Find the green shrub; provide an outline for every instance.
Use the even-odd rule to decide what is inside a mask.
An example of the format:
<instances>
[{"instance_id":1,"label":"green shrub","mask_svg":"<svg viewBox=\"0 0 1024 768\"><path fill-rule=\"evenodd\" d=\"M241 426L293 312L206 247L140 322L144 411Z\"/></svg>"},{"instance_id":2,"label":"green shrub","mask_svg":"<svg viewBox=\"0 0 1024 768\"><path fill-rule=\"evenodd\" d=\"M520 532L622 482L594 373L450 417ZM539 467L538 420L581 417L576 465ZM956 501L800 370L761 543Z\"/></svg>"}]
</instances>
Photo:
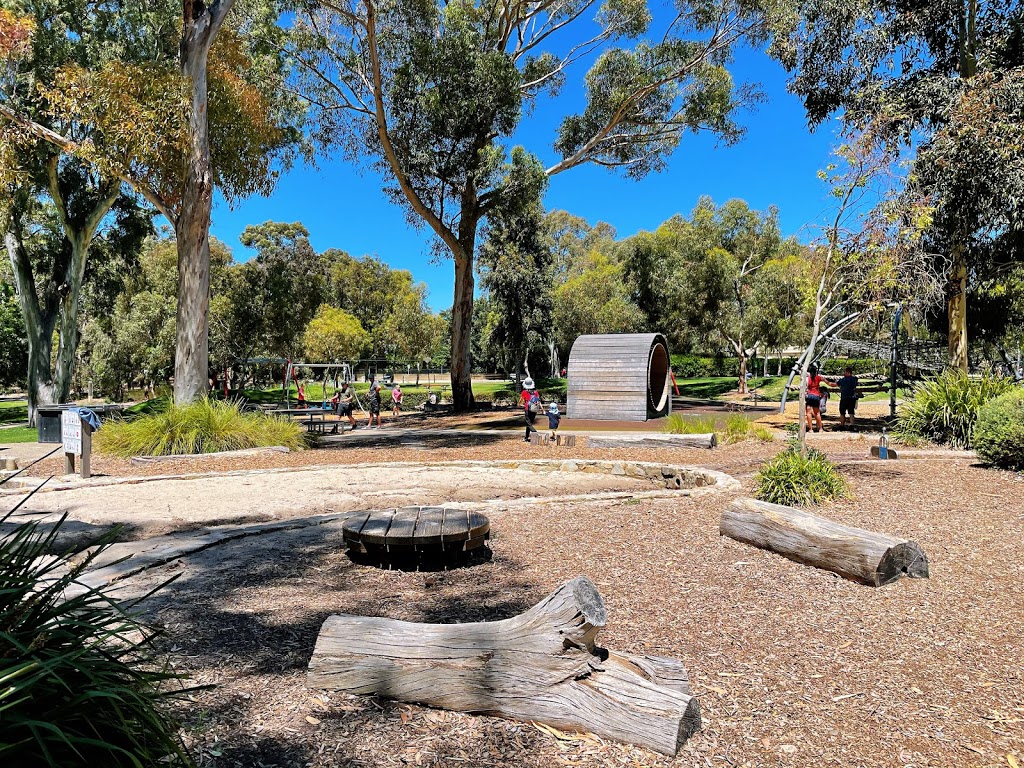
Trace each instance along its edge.
<instances>
[{"instance_id":1,"label":"green shrub","mask_svg":"<svg viewBox=\"0 0 1024 768\"><path fill-rule=\"evenodd\" d=\"M64 593L96 558L110 538L67 572L61 573L65 561L51 556L62 520L47 533L31 522L18 525L0 540L0 763L10 766L147 766L192 764L178 736L178 726L164 706L167 685L179 677L157 663L151 651L152 633L146 632L129 612L94 588L67 600Z\"/></svg>"},{"instance_id":2,"label":"green shrub","mask_svg":"<svg viewBox=\"0 0 1024 768\"><path fill-rule=\"evenodd\" d=\"M665 424L662 429L662 432L670 434L708 434L715 431L715 423L713 417L700 417L692 416L688 417L678 414L674 414L669 416Z\"/></svg>"},{"instance_id":3,"label":"green shrub","mask_svg":"<svg viewBox=\"0 0 1024 768\"><path fill-rule=\"evenodd\" d=\"M735 413L729 416L726 421L725 431L723 435L723 442L729 444L744 441L749 435L751 426L749 420L741 414Z\"/></svg>"},{"instance_id":4,"label":"green shrub","mask_svg":"<svg viewBox=\"0 0 1024 768\"><path fill-rule=\"evenodd\" d=\"M231 450L280 445L296 450L306 446L301 424L263 413L242 413L237 403L204 399L185 405L170 405L165 411L140 416L134 419L106 422L94 437L97 451L123 457L210 453Z\"/></svg>"},{"instance_id":5,"label":"green shrub","mask_svg":"<svg viewBox=\"0 0 1024 768\"><path fill-rule=\"evenodd\" d=\"M983 404L1014 386L1010 380L987 373L979 377L969 377L960 370L951 370L918 385L913 392L913 396L902 408L896 422L894 437L902 443L917 438L948 444L956 448L969 448L973 446L974 429L979 409Z\"/></svg>"},{"instance_id":6,"label":"green shrub","mask_svg":"<svg viewBox=\"0 0 1024 768\"><path fill-rule=\"evenodd\" d=\"M764 425L757 424L752 425L751 432L754 438L764 443L773 442L774 440L774 433Z\"/></svg>"},{"instance_id":7,"label":"green shrub","mask_svg":"<svg viewBox=\"0 0 1024 768\"><path fill-rule=\"evenodd\" d=\"M799 443L788 447L763 465L755 477L755 497L764 501L786 505L796 505L819 504L823 502L845 497L848 492L848 487L835 465L820 451L808 448L806 456L801 455Z\"/></svg>"},{"instance_id":8,"label":"green shrub","mask_svg":"<svg viewBox=\"0 0 1024 768\"><path fill-rule=\"evenodd\" d=\"M989 463L1002 468L1014 470L1024 469L1024 387L1017 386L983 404L979 410L974 436L974 445L980 457Z\"/></svg>"}]
</instances>

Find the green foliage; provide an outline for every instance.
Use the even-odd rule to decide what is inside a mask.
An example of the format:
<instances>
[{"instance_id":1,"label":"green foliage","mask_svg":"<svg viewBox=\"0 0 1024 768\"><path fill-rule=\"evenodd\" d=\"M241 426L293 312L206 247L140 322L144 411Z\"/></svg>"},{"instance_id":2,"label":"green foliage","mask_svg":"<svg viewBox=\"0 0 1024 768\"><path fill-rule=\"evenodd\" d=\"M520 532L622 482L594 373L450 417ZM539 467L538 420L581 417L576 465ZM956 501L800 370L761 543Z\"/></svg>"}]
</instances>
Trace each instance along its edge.
<instances>
[{"instance_id":1,"label":"green foliage","mask_svg":"<svg viewBox=\"0 0 1024 768\"><path fill-rule=\"evenodd\" d=\"M52 555L63 519L47 531L35 523L17 524L0 539L0 695L0 759L5 765L68 768L93 766L132 767L193 764L178 737L178 726L164 704L179 679L152 651L153 633L140 625L131 610L94 588L67 599L65 593L111 542L112 535L74 565ZM7 516L0 523L10 524Z\"/></svg>"},{"instance_id":2,"label":"green foliage","mask_svg":"<svg viewBox=\"0 0 1024 768\"><path fill-rule=\"evenodd\" d=\"M774 442L774 434L767 426L756 424L751 427L751 433L754 438L763 443Z\"/></svg>"},{"instance_id":3,"label":"green foliage","mask_svg":"<svg viewBox=\"0 0 1024 768\"><path fill-rule=\"evenodd\" d=\"M786 505L813 505L845 497L848 493L848 487L835 465L820 451L808 448L806 456L801 455L799 444L788 447L763 465L755 476L755 497L764 501Z\"/></svg>"},{"instance_id":4,"label":"green foliage","mask_svg":"<svg viewBox=\"0 0 1024 768\"><path fill-rule=\"evenodd\" d=\"M715 432L715 420L711 417L684 416L680 414L672 414L667 419L665 424L662 428L662 433L675 434L709 434Z\"/></svg>"},{"instance_id":5,"label":"green foliage","mask_svg":"<svg viewBox=\"0 0 1024 768\"><path fill-rule=\"evenodd\" d=\"M998 467L1014 470L1024 469L1024 387L1016 386L1001 394L983 404L979 409L974 435L974 446L979 456L987 462Z\"/></svg>"},{"instance_id":6,"label":"green foliage","mask_svg":"<svg viewBox=\"0 0 1024 768\"><path fill-rule=\"evenodd\" d=\"M25 377L27 362L27 343L24 322L12 287L0 281L0 390L23 381Z\"/></svg>"},{"instance_id":7,"label":"green foliage","mask_svg":"<svg viewBox=\"0 0 1024 768\"><path fill-rule=\"evenodd\" d=\"M622 279L621 267L601 254L593 253L588 257L589 263L578 275L573 276L554 289L553 321L560 348L569 349L577 336L584 334L637 332L643 330L645 316L628 295L628 290Z\"/></svg>"},{"instance_id":8,"label":"green foliage","mask_svg":"<svg viewBox=\"0 0 1024 768\"><path fill-rule=\"evenodd\" d=\"M106 422L94 437L97 451L122 457L209 453L269 446L284 446L296 451L305 447L305 441L300 424L263 413L243 413L236 402L206 399L185 405L172 405L164 411L128 420Z\"/></svg>"},{"instance_id":9,"label":"green foliage","mask_svg":"<svg viewBox=\"0 0 1024 768\"><path fill-rule=\"evenodd\" d=\"M979 377L970 377L958 370L950 370L920 384L914 389L912 398L904 404L899 412L893 436L900 441L917 438L947 444L955 448L972 448L974 443L974 431L980 406L1010 389L1013 385L1009 380L987 373Z\"/></svg>"},{"instance_id":10,"label":"green foliage","mask_svg":"<svg viewBox=\"0 0 1024 768\"><path fill-rule=\"evenodd\" d=\"M306 355L315 361L336 362L358 360L369 343L369 337L357 318L343 310L324 305L320 307L303 334L303 345Z\"/></svg>"},{"instance_id":11,"label":"green foliage","mask_svg":"<svg viewBox=\"0 0 1024 768\"><path fill-rule=\"evenodd\" d=\"M723 442L729 444L741 442L747 439L751 430L751 423L743 414L735 413L728 416L725 426L725 430L723 436Z\"/></svg>"}]
</instances>

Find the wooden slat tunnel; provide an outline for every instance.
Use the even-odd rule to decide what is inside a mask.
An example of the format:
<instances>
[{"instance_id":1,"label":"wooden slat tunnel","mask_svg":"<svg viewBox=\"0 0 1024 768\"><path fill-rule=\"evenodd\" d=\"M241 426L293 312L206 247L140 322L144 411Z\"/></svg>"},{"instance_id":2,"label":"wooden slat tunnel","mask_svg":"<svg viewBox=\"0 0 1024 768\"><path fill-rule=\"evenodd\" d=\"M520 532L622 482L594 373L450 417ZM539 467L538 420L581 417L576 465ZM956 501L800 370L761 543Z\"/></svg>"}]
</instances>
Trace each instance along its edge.
<instances>
[{"instance_id":1,"label":"wooden slat tunnel","mask_svg":"<svg viewBox=\"0 0 1024 768\"><path fill-rule=\"evenodd\" d=\"M667 340L662 334L604 334L579 336L573 345L568 362L568 393L567 416L573 419L586 419L640 421L667 416L671 413L670 362Z\"/></svg>"}]
</instances>

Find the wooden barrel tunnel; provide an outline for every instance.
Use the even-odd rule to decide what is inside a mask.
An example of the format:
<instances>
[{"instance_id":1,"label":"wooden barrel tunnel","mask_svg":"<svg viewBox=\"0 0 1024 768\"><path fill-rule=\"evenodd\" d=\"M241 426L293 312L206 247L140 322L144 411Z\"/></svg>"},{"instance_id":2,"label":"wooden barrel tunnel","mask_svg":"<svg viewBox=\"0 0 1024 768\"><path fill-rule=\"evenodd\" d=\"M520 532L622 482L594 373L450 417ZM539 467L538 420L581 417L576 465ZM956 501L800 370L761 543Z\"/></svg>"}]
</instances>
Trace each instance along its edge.
<instances>
[{"instance_id":1,"label":"wooden barrel tunnel","mask_svg":"<svg viewBox=\"0 0 1024 768\"><path fill-rule=\"evenodd\" d=\"M671 411L670 360L667 339L661 334L608 334L584 335L577 338L571 350L568 365L568 390L567 417L574 419L644 421L669 415Z\"/></svg>"}]
</instances>

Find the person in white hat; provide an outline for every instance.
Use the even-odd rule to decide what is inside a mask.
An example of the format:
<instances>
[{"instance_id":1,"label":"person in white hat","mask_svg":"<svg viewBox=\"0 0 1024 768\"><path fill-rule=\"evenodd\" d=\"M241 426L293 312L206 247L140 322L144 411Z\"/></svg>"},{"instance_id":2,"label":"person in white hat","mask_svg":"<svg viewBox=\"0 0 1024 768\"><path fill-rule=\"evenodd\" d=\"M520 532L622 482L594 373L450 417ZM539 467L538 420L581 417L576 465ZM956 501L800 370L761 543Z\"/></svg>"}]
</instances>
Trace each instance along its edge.
<instances>
[{"instance_id":1,"label":"person in white hat","mask_svg":"<svg viewBox=\"0 0 1024 768\"><path fill-rule=\"evenodd\" d=\"M533 426L535 419L540 408L539 403L539 396L534 387L534 381L528 377L523 382L523 388L519 402L520 406L524 408L524 416L526 427L524 442L530 442L530 433L538 431Z\"/></svg>"}]
</instances>

